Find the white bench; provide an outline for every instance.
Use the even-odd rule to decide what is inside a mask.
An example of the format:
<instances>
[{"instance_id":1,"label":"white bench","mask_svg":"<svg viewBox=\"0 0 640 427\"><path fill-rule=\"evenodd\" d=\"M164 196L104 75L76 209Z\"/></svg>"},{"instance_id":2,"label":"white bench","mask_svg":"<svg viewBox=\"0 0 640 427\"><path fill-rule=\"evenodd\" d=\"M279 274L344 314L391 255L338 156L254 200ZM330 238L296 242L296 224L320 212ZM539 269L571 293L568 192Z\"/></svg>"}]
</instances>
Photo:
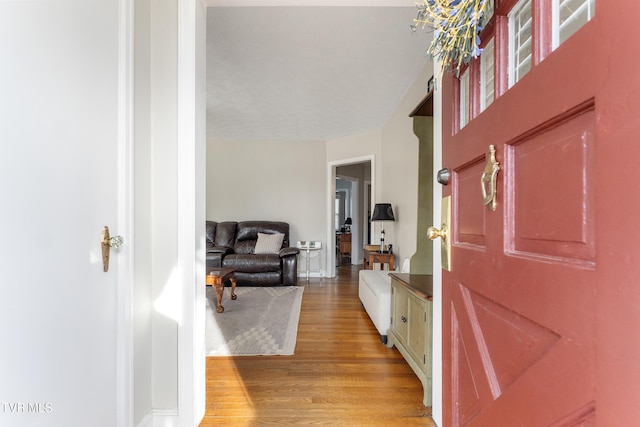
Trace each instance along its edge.
<instances>
[{"instance_id":1,"label":"white bench","mask_svg":"<svg viewBox=\"0 0 640 427\"><path fill-rule=\"evenodd\" d=\"M389 271L379 270L366 270L364 269L359 271L359 297L364 308L374 324L380 335L381 341L386 344L387 338L387 332L390 327L391 293L391 279L389 275Z\"/></svg>"}]
</instances>

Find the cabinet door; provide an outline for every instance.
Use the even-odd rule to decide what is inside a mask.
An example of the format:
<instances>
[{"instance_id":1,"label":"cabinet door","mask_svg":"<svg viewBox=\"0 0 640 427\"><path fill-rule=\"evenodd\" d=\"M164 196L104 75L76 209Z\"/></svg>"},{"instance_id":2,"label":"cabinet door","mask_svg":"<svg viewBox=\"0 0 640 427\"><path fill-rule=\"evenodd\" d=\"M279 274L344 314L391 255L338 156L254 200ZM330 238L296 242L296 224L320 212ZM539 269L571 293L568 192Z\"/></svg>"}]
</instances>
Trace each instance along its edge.
<instances>
[{"instance_id":1,"label":"cabinet door","mask_svg":"<svg viewBox=\"0 0 640 427\"><path fill-rule=\"evenodd\" d=\"M408 309L408 292L401 286L396 286L392 280L393 299L392 329L403 343L406 343L407 335Z\"/></svg>"},{"instance_id":2,"label":"cabinet door","mask_svg":"<svg viewBox=\"0 0 640 427\"><path fill-rule=\"evenodd\" d=\"M408 294L408 325L407 348L416 362L422 367L424 367L426 360L427 322L426 302L412 294Z\"/></svg>"}]
</instances>

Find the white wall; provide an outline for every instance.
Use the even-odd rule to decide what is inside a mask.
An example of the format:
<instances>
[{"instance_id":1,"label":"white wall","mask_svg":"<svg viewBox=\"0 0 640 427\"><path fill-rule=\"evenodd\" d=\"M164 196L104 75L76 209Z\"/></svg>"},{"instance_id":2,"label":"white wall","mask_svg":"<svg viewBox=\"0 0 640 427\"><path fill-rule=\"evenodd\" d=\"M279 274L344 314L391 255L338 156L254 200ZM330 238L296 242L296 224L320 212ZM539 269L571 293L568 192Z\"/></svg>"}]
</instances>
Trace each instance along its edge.
<instances>
[{"instance_id":1,"label":"white wall","mask_svg":"<svg viewBox=\"0 0 640 427\"><path fill-rule=\"evenodd\" d=\"M380 131L373 131L368 133L354 135L327 141L327 162L334 162L349 159L358 158L371 155L375 157L379 157L381 150L381 135Z\"/></svg>"},{"instance_id":2,"label":"white wall","mask_svg":"<svg viewBox=\"0 0 640 427\"><path fill-rule=\"evenodd\" d=\"M415 253L417 246L418 174L418 154L419 142L413 131L413 118L409 117L410 112L417 106L427 93L427 83L433 72L432 64L428 63L400 101L394 112L383 128L381 135L382 140L376 201L391 203L394 211L395 223L385 223L385 244L393 243L397 269L400 269L405 258L409 258ZM379 231L379 223L375 223L375 229Z\"/></svg>"},{"instance_id":3,"label":"white wall","mask_svg":"<svg viewBox=\"0 0 640 427\"><path fill-rule=\"evenodd\" d=\"M188 314L198 315L198 310L189 314L185 284L194 282L193 275L202 274L198 283L204 283L204 229L189 226L189 217L194 211L198 226L204 222L204 95L195 100L196 118L202 129L195 128L195 136L179 138L188 126L180 125L180 111L189 121L189 114L178 108L179 102L193 102L189 96L179 96L179 68L188 68L186 61L178 66L179 58L179 13L177 1L154 2L143 0L135 2L134 51L135 70L134 177L134 230L135 234L133 308L134 358L133 417L134 426L179 425L181 419L197 418L204 410L204 358L185 357L190 339L184 316ZM198 48L200 64L195 64L196 82L204 87L204 8L199 8L195 22L185 26L200 31ZM201 385L201 398L192 398L186 403L178 397ZM200 382L185 371L191 369L202 377ZM199 165L188 154L194 150L193 157L202 159ZM195 93L205 94L205 88L200 86ZM195 194L196 201L184 202ZM181 141L196 141L189 146ZM203 333L195 326L196 336ZM185 386L184 381L196 383Z\"/></svg>"},{"instance_id":4,"label":"white wall","mask_svg":"<svg viewBox=\"0 0 640 427\"><path fill-rule=\"evenodd\" d=\"M416 250L417 216L418 139L413 133L413 119L408 115L426 95L426 85L432 74L432 63L425 66L420 75L407 90L384 127L379 131L327 141L327 160L333 162L369 155L375 156L376 164L374 174L373 203L391 203L396 221L384 223L386 244L393 244L396 257L396 268L400 269L405 258L410 258ZM372 243L379 243L381 223L373 223L374 236Z\"/></svg>"},{"instance_id":5,"label":"white wall","mask_svg":"<svg viewBox=\"0 0 640 427\"><path fill-rule=\"evenodd\" d=\"M217 221L271 220L288 222L290 226L290 242L294 245L297 240L321 240L326 249L325 228L326 220L325 200L327 191L325 181L325 142L319 141L207 141L207 186L206 219Z\"/></svg>"},{"instance_id":6,"label":"white wall","mask_svg":"<svg viewBox=\"0 0 640 427\"><path fill-rule=\"evenodd\" d=\"M134 358L133 423L140 426L160 425L175 426L200 418L204 410L204 348L201 357L193 355L204 323L196 321L204 311L204 287L194 283L204 283L204 217L205 181L204 76L205 10L197 0L189 4L173 0L161 2L135 1L135 77L135 135L134 200L135 222L133 327L134 331ZM196 47L191 57L185 53L195 37ZM186 11L196 9L193 17Z\"/></svg>"}]
</instances>

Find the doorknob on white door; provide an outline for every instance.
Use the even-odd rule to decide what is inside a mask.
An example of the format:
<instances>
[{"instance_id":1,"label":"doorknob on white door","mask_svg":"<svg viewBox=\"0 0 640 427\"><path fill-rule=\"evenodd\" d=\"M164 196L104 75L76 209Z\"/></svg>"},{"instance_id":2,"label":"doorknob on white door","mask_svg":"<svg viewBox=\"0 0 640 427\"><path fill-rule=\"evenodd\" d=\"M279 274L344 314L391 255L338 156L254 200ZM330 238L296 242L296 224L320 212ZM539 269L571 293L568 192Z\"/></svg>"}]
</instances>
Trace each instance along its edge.
<instances>
[{"instance_id":1,"label":"doorknob on white door","mask_svg":"<svg viewBox=\"0 0 640 427\"><path fill-rule=\"evenodd\" d=\"M124 238L121 236L115 236L111 237L109 234L109 229L106 225L102 232L101 245L102 249L103 269L104 272L107 272L109 268L109 264L110 248L112 247L116 249L120 247L124 244Z\"/></svg>"}]
</instances>

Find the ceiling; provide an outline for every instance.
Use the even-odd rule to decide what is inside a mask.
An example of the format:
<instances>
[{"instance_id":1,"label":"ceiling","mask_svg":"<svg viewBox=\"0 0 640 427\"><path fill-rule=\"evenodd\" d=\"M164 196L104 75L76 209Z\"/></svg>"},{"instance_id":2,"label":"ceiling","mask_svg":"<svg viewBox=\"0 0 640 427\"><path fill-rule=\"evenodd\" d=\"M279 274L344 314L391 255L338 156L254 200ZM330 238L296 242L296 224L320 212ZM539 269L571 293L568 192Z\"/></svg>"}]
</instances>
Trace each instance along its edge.
<instances>
[{"instance_id":1,"label":"ceiling","mask_svg":"<svg viewBox=\"0 0 640 427\"><path fill-rule=\"evenodd\" d=\"M228 140L286 140L290 141L327 140L379 130L386 122L409 87L429 61L426 51L431 35L428 31L411 32L410 25L416 14L415 0L324 0L279 0L207 0L207 104L207 139Z\"/></svg>"}]
</instances>

